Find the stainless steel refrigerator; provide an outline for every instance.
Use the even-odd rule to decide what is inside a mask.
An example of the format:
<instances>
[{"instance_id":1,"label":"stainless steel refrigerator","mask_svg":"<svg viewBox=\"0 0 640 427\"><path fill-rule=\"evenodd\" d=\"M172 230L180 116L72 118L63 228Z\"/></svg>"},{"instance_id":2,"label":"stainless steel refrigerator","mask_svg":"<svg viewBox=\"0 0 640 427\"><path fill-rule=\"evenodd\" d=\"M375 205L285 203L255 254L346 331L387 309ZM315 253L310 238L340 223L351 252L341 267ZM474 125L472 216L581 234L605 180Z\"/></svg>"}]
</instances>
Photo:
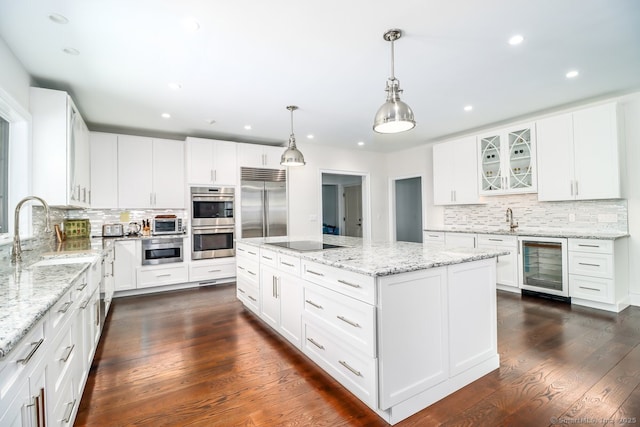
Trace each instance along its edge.
<instances>
[{"instance_id":1,"label":"stainless steel refrigerator","mask_svg":"<svg viewBox=\"0 0 640 427\"><path fill-rule=\"evenodd\" d=\"M287 205L286 182L286 170L251 168L242 167L241 172L241 238L281 236L287 236Z\"/></svg>"}]
</instances>

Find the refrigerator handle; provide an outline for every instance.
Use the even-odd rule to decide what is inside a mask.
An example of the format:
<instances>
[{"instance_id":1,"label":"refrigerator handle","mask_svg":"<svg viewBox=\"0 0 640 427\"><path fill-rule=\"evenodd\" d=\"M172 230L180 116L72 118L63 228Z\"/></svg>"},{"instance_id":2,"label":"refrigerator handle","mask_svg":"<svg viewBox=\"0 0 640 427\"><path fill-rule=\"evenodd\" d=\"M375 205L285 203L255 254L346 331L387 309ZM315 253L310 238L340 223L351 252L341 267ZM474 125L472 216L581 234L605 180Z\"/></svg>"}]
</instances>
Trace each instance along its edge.
<instances>
[{"instance_id":1,"label":"refrigerator handle","mask_svg":"<svg viewBox=\"0 0 640 427\"><path fill-rule=\"evenodd\" d=\"M269 221L269 200L267 188L265 187L263 190L263 205L264 219L263 228L264 226L263 236L266 237L270 236Z\"/></svg>"}]
</instances>

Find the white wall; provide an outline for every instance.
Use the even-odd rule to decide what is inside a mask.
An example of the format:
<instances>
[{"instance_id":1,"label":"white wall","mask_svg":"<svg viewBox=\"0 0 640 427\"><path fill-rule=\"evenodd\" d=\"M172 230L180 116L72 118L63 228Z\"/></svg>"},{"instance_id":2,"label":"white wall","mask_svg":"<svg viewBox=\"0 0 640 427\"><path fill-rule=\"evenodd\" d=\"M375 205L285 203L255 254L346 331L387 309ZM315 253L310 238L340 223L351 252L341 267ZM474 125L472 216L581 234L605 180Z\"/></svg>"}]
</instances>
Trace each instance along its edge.
<instances>
[{"instance_id":1,"label":"white wall","mask_svg":"<svg viewBox=\"0 0 640 427\"><path fill-rule=\"evenodd\" d=\"M13 54L4 41L0 38L0 72L0 89L4 90L11 98L13 98L24 110L29 111L29 88L31 84L31 78L23 66Z\"/></svg>"},{"instance_id":2,"label":"white wall","mask_svg":"<svg viewBox=\"0 0 640 427\"><path fill-rule=\"evenodd\" d=\"M385 155L356 149L339 149L306 144L302 142L297 144L307 163L304 167L290 167L288 172L289 222L289 236L321 236L322 232L321 181L321 171L331 171L331 173L352 173L369 174L370 181L368 186L370 205L371 240L380 241L388 240L388 216L387 178L385 169Z\"/></svg>"}]
</instances>

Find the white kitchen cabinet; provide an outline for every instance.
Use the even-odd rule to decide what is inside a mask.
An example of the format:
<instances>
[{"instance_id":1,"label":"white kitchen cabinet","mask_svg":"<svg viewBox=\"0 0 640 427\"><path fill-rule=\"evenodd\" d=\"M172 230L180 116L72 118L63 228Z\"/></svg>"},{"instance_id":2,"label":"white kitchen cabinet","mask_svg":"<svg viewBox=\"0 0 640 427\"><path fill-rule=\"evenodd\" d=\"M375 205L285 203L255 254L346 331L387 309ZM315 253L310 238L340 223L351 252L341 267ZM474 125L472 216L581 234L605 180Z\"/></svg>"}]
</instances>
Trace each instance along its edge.
<instances>
[{"instance_id":1,"label":"white kitchen cabinet","mask_svg":"<svg viewBox=\"0 0 640 427\"><path fill-rule=\"evenodd\" d=\"M96 132L90 132L91 170L91 208L116 208L118 205L118 136L115 134Z\"/></svg>"},{"instance_id":2,"label":"white kitchen cabinet","mask_svg":"<svg viewBox=\"0 0 640 427\"><path fill-rule=\"evenodd\" d=\"M137 275L136 280L136 285L138 289L184 283L188 282L188 271L187 266L183 263L171 263L169 264L164 264L138 267L136 270Z\"/></svg>"},{"instance_id":3,"label":"white kitchen cabinet","mask_svg":"<svg viewBox=\"0 0 640 427\"><path fill-rule=\"evenodd\" d=\"M620 142L618 136L617 103L611 103L542 119L536 122L538 161L538 200L543 201L610 199L621 197L620 178L620 162L619 158Z\"/></svg>"},{"instance_id":4,"label":"white kitchen cabinet","mask_svg":"<svg viewBox=\"0 0 640 427\"><path fill-rule=\"evenodd\" d=\"M477 143L475 137L469 137L458 140L437 144L433 148L433 180L434 204L439 205L474 204L479 202L478 189L478 178Z\"/></svg>"},{"instance_id":5,"label":"white kitchen cabinet","mask_svg":"<svg viewBox=\"0 0 640 427\"><path fill-rule=\"evenodd\" d=\"M518 241L517 236L499 235L490 235L478 234L477 247L481 249L486 249L509 250L509 254L497 257L496 274L496 278L497 288L511 292L520 293L518 277Z\"/></svg>"},{"instance_id":6,"label":"white kitchen cabinet","mask_svg":"<svg viewBox=\"0 0 640 427\"><path fill-rule=\"evenodd\" d=\"M91 202L89 131L76 106L66 92L40 88L30 88L30 109L32 117L33 171L33 193L43 198L50 206L61 206L89 207Z\"/></svg>"},{"instance_id":7,"label":"white kitchen cabinet","mask_svg":"<svg viewBox=\"0 0 640 427\"><path fill-rule=\"evenodd\" d=\"M208 260L193 260L188 264L189 268L189 282L199 282L200 285L210 285L228 282L235 280L236 270L236 261L235 257L226 257L224 258L220 258Z\"/></svg>"},{"instance_id":8,"label":"white kitchen cabinet","mask_svg":"<svg viewBox=\"0 0 640 427\"><path fill-rule=\"evenodd\" d=\"M423 241L424 243L445 245L445 233L441 231L434 231L424 230L423 233Z\"/></svg>"},{"instance_id":9,"label":"white kitchen cabinet","mask_svg":"<svg viewBox=\"0 0 640 427\"><path fill-rule=\"evenodd\" d=\"M281 157L286 148L282 147L276 147L257 144L239 143L237 144L238 162L238 167L253 167L260 168L283 169L284 167L280 165Z\"/></svg>"},{"instance_id":10,"label":"white kitchen cabinet","mask_svg":"<svg viewBox=\"0 0 640 427\"><path fill-rule=\"evenodd\" d=\"M136 288L136 267L141 265L141 248L140 243L133 240L122 240L114 242L114 273L115 291L127 290Z\"/></svg>"},{"instance_id":11,"label":"white kitchen cabinet","mask_svg":"<svg viewBox=\"0 0 640 427\"><path fill-rule=\"evenodd\" d=\"M118 135L118 208L185 208L184 157L184 142L172 140L158 139L125 135Z\"/></svg>"},{"instance_id":12,"label":"white kitchen cabinet","mask_svg":"<svg viewBox=\"0 0 640 427\"><path fill-rule=\"evenodd\" d=\"M472 233L445 232L445 246L448 248L462 247L467 248L475 248L477 244L477 235Z\"/></svg>"},{"instance_id":13,"label":"white kitchen cabinet","mask_svg":"<svg viewBox=\"0 0 640 427\"><path fill-rule=\"evenodd\" d=\"M628 258L628 238L620 238L615 240L568 239L569 293L572 303L617 312L629 306L629 290L627 262Z\"/></svg>"},{"instance_id":14,"label":"white kitchen cabinet","mask_svg":"<svg viewBox=\"0 0 640 427\"><path fill-rule=\"evenodd\" d=\"M260 316L260 278L259 255L259 250L254 246L238 243L236 247L236 279L237 297L244 305L257 315Z\"/></svg>"},{"instance_id":15,"label":"white kitchen cabinet","mask_svg":"<svg viewBox=\"0 0 640 427\"><path fill-rule=\"evenodd\" d=\"M496 195L520 193L529 193L537 191L536 150L536 140L535 127L531 124L527 124L503 129L478 136L478 154L480 182L479 191L480 195Z\"/></svg>"},{"instance_id":16,"label":"white kitchen cabinet","mask_svg":"<svg viewBox=\"0 0 640 427\"><path fill-rule=\"evenodd\" d=\"M237 185L237 157L236 148L237 144L235 142L205 139L201 138L187 137L186 141L187 181L188 185L222 185L233 186Z\"/></svg>"}]
</instances>

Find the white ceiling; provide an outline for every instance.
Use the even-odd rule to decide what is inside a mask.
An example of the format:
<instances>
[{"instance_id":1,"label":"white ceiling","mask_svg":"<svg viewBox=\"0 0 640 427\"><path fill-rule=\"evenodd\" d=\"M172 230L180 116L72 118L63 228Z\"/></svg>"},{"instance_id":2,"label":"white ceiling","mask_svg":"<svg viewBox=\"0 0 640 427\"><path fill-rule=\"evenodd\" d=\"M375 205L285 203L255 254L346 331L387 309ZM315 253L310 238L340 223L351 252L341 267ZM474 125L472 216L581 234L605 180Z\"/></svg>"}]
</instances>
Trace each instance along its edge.
<instances>
[{"instance_id":1,"label":"white ceiling","mask_svg":"<svg viewBox=\"0 0 640 427\"><path fill-rule=\"evenodd\" d=\"M313 1L279 0L27 0L0 0L0 35L40 86L69 90L90 128L182 137L186 135L271 144L285 144L290 132L290 114L285 107L294 103L301 108L294 113L294 129L298 142L358 148L356 143L363 140L365 150L393 151L561 106L640 89L640 1L636 0L333 0ZM418 125L413 130L395 135L379 135L372 131L373 116L385 99L385 83L390 74L390 43L383 40L383 33L392 27L402 29L405 35L395 43L395 73L404 92L401 98L413 108ZM185 30L184 19L196 19L201 28L194 32ZM511 46L506 42L515 33L526 37L520 46ZM55 24L48 16L54 13L67 17L68 24ZM569 80L564 75L573 68L580 71L579 77ZM79 55L65 54L63 48L78 49ZM179 82L181 90L170 90L169 82ZM462 111L467 104L474 105L471 112ZM170 120L159 116L167 111Z\"/></svg>"}]
</instances>

